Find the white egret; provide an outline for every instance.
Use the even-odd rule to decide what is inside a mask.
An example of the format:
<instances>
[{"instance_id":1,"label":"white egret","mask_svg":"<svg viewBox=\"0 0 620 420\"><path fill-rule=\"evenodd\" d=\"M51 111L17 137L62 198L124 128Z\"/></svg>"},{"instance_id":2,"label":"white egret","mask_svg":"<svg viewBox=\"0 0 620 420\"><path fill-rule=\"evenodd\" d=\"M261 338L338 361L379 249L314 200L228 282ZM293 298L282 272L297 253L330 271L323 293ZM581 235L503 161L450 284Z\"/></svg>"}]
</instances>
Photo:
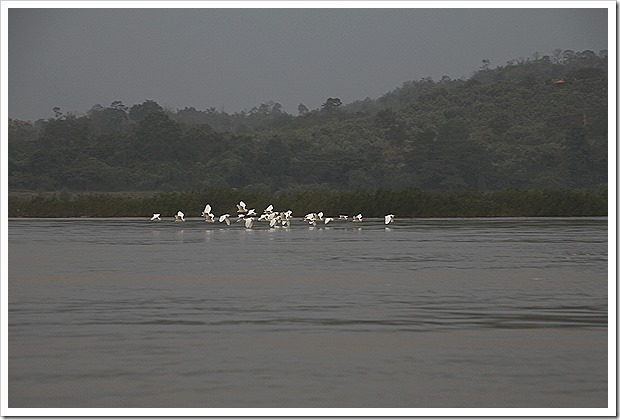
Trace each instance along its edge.
<instances>
[{"instance_id":1,"label":"white egret","mask_svg":"<svg viewBox=\"0 0 620 420\"><path fill-rule=\"evenodd\" d=\"M314 226L316 226L316 223L318 219L318 215L315 213L309 213L305 215L303 220Z\"/></svg>"},{"instance_id":2,"label":"white egret","mask_svg":"<svg viewBox=\"0 0 620 420\"><path fill-rule=\"evenodd\" d=\"M202 216L205 217L205 221L207 222L214 223L215 219L215 216L211 213L211 209L212 209L210 204L207 204L204 209L202 213Z\"/></svg>"},{"instance_id":3,"label":"white egret","mask_svg":"<svg viewBox=\"0 0 620 420\"><path fill-rule=\"evenodd\" d=\"M361 213L357 214L359 215L353 216L352 221L355 222L361 222L362 220L362 215Z\"/></svg>"},{"instance_id":4,"label":"white egret","mask_svg":"<svg viewBox=\"0 0 620 420\"><path fill-rule=\"evenodd\" d=\"M346 220L348 219L348 215L340 214L339 216L339 220Z\"/></svg>"},{"instance_id":5,"label":"white egret","mask_svg":"<svg viewBox=\"0 0 620 420\"><path fill-rule=\"evenodd\" d=\"M291 223L292 215L292 211L290 210L287 211L280 214L280 218L281 220L282 226L285 226L290 227Z\"/></svg>"},{"instance_id":6,"label":"white egret","mask_svg":"<svg viewBox=\"0 0 620 420\"><path fill-rule=\"evenodd\" d=\"M180 211L178 211L178 212L175 216L175 221L179 222L183 222L185 221L184 217L184 213Z\"/></svg>"},{"instance_id":7,"label":"white egret","mask_svg":"<svg viewBox=\"0 0 620 420\"><path fill-rule=\"evenodd\" d=\"M251 229L253 225L254 219L251 217L245 219L245 226L247 229Z\"/></svg>"},{"instance_id":8,"label":"white egret","mask_svg":"<svg viewBox=\"0 0 620 420\"><path fill-rule=\"evenodd\" d=\"M151 219L150 219L151 221L156 220L160 221L161 220L160 218L161 214L159 213L154 213Z\"/></svg>"},{"instance_id":9,"label":"white egret","mask_svg":"<svg viewBox=\"0 0 620 420\"><path fill-rule=\"evenodd\" d=\"M218 220L219 220L220 224L221 223L225 222L228 226L229 225L231 224L230 218L230 214L224 214L220 216Z\"/></svg>"},{"instance_id":10,"label":"white egret","mask_svg":"<svg viewBox=\"0 0 620 420\"><path fill-rule=\"evenodd\" d=\"M324 222L326 225L332 221L334 220L334 218L328 217L327 216L324 220Z\"/></svg>"},{"instance_id":11,"label":"white egret","mask_svg":"<svg viewBox=\"0 0 620 420\"><path fill-rule=\"evenodd\" d=\"M269 214L272 213L274 208L272 204L270 204L264 211L263 213Z\"/></svg>"},{"instance_id":12,"label":"white egret","mask_svg":"<svg viewBox=\"0 0 620 420\"><path fill-rule=\"evenodd\" d=\"M281 219L282 218L278 215L276 215L276 216L270 219L269 223L270 227L274 227Z\"/></svg>"},{"instance_id":13,"label":"white egret","mask_svg":"<svg viewBox=\"0 0 620 420\"><path fill-rule=\"evenodd\" d=\"M244 201L240 201L237 205L238 211L238 213L246 213L247 211L246 204Z\"/></svg>"},{"instance_id":14,"label":"white egret","mask_svg":"<svg viewBox=\"0 0 620 420\"><path fill-rule=\"evenodd\" d=\"M393 222L395 218L396 217L392 214L387 214L389 215L385 215L384 220L385 224L387 225Z\"/></svg>"}]
</instances>

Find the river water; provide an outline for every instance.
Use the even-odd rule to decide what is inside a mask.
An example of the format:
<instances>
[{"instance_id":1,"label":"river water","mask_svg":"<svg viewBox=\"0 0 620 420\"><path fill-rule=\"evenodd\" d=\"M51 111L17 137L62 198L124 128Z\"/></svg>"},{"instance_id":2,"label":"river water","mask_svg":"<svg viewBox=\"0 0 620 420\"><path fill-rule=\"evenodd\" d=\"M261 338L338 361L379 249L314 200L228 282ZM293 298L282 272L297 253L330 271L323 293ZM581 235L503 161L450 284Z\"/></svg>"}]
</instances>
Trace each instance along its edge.
<instances>
[{"instance_id":1,"label":"river water","mask_svg":"<svg viewBox=\"0 0 620 420\"><path fill-rule=\"evenodd\" d=\"M123 219L9 219L8 407L530 407L608 407L608 219L398 219L387 228L378 218L356 223L339 221L313 229L297 219L290 228L271 229L262 223L249 230L238 224L227 226L196 219L179 222L131 218Z\"/></svg>"}]
</instances>

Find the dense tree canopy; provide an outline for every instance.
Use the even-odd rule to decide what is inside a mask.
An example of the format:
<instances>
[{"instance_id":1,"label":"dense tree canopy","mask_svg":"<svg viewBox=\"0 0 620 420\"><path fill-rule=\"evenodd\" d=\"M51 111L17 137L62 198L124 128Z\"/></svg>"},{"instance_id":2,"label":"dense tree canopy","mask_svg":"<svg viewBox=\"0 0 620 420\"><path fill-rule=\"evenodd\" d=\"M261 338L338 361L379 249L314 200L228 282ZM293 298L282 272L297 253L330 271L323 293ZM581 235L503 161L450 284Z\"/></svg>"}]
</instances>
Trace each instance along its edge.
<instances>
[{"instance_id":1,"label":"dense tree canopy","mask_svg":"<svg viewBox=\"0 0 620 420\"><path fill-rule=\"evenodd\" d=\"M220 188L247 188L259 191L290 191L303 186L344 189L392 189L413 187L425 190L484 190L600 187L607 182L607 56L605 52L557 50L551 55L515 60L494 68L487 62L467 80L453 80L445 75L439 82L428 78L406 83L378 98L343 104L339 98L328 97L319 109L311 110L300 103L298 116L287 114L279 103L269 102L240 113L229 114L215 108L167 110L151 99L130 108L115 100L109 107L95 105L82 116L64 114L56 108L54 118L32 122L9 120L9 188L14 191L181 191Z\"/></svg>"}]
</instances>

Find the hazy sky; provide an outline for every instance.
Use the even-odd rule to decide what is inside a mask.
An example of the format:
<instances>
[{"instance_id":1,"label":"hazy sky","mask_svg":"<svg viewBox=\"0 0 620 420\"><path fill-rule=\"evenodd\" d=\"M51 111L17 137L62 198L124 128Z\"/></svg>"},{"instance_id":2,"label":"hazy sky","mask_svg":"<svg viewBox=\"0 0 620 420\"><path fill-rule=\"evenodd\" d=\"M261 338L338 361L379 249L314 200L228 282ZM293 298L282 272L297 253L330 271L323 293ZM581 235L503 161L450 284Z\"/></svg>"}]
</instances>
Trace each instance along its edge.
<instances>
[{"instance_id":1,"label":"hazy sky","mask_svg":"<svg viewBox=\"0 0 620 420\"><path fill-rule=\"evenodd\" d=\"M8 81L9 117L32 121L53 116L52 108L58 106L65 112L85 113L94 104L108 106L117 99L129 106L150 99L174 110L192 106L201 110L211 107L222 108L229 113L250 109L270 100L281 103L286 111L296 115L299 102L311 109L318 108L329 97L338 97L345 103L370 97L374 99L408 81L428 77L468 78L480 65L483 59L489 59L492 67L506 64L507 60L532 56L534 52L551 55L554 48L597 51L607 48L607 9L494 9L491 1L488 8L464 9L375 9L259 9L86 9L77 2L75 9L8 9Z\"/></svg>"}]
</instances>

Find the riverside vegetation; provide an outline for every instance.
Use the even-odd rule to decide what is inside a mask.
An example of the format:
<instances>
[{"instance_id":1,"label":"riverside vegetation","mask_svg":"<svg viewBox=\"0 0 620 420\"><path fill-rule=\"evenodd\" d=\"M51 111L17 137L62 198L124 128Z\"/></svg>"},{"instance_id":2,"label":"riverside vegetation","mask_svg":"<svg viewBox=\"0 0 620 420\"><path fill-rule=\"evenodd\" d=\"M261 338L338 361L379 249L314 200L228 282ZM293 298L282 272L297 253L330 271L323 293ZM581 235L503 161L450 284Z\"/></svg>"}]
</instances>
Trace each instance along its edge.
<instances>
[{"instance_id":1,"label":"riverside vegetation","mask_svg":"<svg viewBox=\"0 0 620 420\"><path fill-rule=\"evenodd\" d=\"M111 217L150 216L154 212L162 213L162 217L172 218L180 208L188 216L199 216L206 203L210 203L217 213L236 212L234 204L242 199L260 209L272 204L277 208L294 210L293 216L301 218L306 213L320 211L330 215L363 213L365 217L381 217L388 213L395 213L399 218L408 217L501 217L524 216L607 216L607 190L603 188L583 190L521 190L511 189L493 192L471 191L424 191L414 188L395 190L347 190L335 191L323 189L303 189L298 191L276 192L225 189L196 192L140 194L132 193L106 193L72 194L65 191L59 194L13 195L9 196L9 214L14 217Z\"/></svg>"},{"instance_id":2,"label":"riverside vegetation","mask_svg":"<svg viewBox=\"0 0 620 420\"><path fill-rule=\"evenodd\" d=\"M284 112L281 105L272 101L231 115L222 110L186 108L172 111L151 100L128 107L118 100L107 107L95 105L83 115L65 114L55 107L54 117L33 122L9 119L9 215L29 217L80 216L144 216L157 212L173 214L181 208L190 216L194 208L198 216L206 201L218 209L242 199L261 205L270 203L292 209L298 216L306 211L363 212L368 218L391 212L400 217L459 216L578 216L607 214L608 80L606 52L556 50L550 55L522 58L491 69L488 59L466 80L443 77L438 82L428 78L408 82L378 98L343 104L339 98L328 98L319 109L311 110L299 103L297 116Z\"/></svg>"}]
</instances>

